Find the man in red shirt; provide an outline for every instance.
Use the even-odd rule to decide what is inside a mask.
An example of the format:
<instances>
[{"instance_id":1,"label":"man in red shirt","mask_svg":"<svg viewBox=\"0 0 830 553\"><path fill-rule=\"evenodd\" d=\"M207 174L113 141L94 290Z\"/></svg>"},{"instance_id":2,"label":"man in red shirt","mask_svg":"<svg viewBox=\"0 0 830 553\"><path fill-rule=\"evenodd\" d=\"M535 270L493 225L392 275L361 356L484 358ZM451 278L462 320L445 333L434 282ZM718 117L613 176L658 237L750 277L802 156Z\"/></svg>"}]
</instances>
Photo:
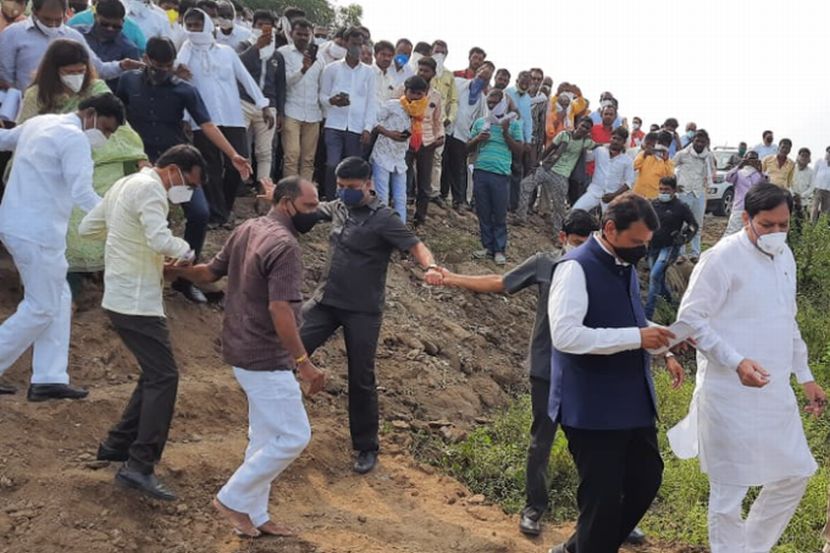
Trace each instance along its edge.
<instances>
[{"instance_id":1,"label":"man in red shirt","mask_svg":"<svg viewBox=\"0 0 830 553\"><path fill-rule=\"evenodd\" d=\"M617 116L617 108L613 105L606 105L601 112L601 124L593 126L591 132L591 139L598 145L610 144L613 130L613 124ZM592 160L591 162L586 163L586 172L588 176L593 176L595 164Z\"/></svg>"},{"instance_id":2,"label":"man in red shirt","mask_svg":"<svg viewBox=\"0 0 830 553\"><path fill-rule=\"evenodd\" d=\"M468 57L469 61L469 65L466 69L453 72L454 77L459 77L470 80L474 78L479 68L485 60L487 55L485 51L479 47L475 46L470 49Z\"/></svg>"}]
</instances>

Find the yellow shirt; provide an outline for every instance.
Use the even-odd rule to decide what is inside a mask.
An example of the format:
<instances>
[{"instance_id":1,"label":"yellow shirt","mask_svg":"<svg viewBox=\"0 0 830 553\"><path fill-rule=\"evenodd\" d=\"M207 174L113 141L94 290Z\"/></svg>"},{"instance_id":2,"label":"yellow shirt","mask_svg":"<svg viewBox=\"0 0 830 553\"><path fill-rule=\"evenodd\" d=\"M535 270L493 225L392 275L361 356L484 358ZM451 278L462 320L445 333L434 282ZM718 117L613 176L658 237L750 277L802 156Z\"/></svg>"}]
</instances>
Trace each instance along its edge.
<instances>
[{"instance_id":1,"label":"yellow shirt","mask_svg":"<svg viewBox=\"0 0 830 553\"><path fill-rule=\"evenodd\" d=\"M791 159L787 158L783 166L779 166L777 155L771 155L766 157L762 161L762 171L767 175L770 182L783 188L789 189L792 188L795 168L795 163Z\"/></svg>"},{"instance_id":2,"label":"yellow shirt","mask_svg":"<svg viewBox=\"0 0 830 553\"><path fill-rule=\"evenodd\" d=\"M645 152L640 152L634 160L634 169L638 174L632 191L648 199L652 199L656 198L659 192L659 183L661 178L674 175L674 165L672 161L660 159L652 155L645 156Z\"/></svg>"},{"instance_id":3,"label":"yellow shirt","mask_svg":"<svg viewBox=\"0 0 830 553\"><path fill-rule=\"evenodd\" d=\"M431 87L440 94L442 102L444 119L448 119L453 124L456 118L458 107L458 92L455 83L455 79L451 71L445 69L440 76L435 76L431 81Z\"/></svg>"}]
</instances>

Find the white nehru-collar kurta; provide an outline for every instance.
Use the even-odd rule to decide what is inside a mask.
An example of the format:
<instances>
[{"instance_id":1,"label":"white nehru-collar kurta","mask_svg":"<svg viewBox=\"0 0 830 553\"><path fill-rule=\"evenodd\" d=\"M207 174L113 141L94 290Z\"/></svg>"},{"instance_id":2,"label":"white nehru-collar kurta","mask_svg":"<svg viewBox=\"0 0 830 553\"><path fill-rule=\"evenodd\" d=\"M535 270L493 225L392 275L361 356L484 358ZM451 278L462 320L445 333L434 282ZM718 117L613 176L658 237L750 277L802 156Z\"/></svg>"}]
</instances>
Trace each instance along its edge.
<instances>
[{"instance_id":1,"label":"white nehru-collar kurta","mask_svg":"<svg viewBox=\"0 0 830 553\"><path fill-rule=\"evenodd\" d=\"M699 455L702 470L715 482L745 486L758 486L792 477L805 477L813 474L817 467L807 444L800 417L800 409L791 384L791 375L795 374L799 383L812 381L807 351L796 321L796 264L790 248L772 258L757 249L745 231L723 239L703 254L693 273L678 313L678 320L693 326L698 344L698 366L696 386L688 417L668 432L674 453L683 459ZM743 358L755 360L770 373L769 383L764 388L752 388L741 385L736 369Z\"/></svg>"}]
</instances>

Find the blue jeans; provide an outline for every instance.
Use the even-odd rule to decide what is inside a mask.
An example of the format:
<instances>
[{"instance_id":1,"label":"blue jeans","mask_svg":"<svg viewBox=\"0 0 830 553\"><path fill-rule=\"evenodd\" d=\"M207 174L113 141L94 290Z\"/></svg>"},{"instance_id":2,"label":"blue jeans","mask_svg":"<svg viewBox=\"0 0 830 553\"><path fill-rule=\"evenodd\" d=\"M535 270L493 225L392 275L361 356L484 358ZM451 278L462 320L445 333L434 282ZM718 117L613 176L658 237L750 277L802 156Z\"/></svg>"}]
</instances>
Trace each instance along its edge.
<instances>
[{"instance_id":1,"label":"blue jeans","mask_svg":"<svg viewBox=\"0 0 830 553\"><path fill-rule=\"evenodd\" d=\"M698 230L690 244L691 252L690 257L700 258L701 253L701 235L706 205L706 201L705 192L696 197L691 193L687 192L678 194L678 198L689 207L698 225ZM682 250L683 255L685 255L686 247L684 246Z\"/></svg>"},{"instance_id":2,"label":"blue jeans","mask_svg":"<svg viewBox=\"0 0 830 553\"><path fill-rule=\"evenodd\" d=\"M651 269L649 276L649 286L645 310L646 319L651 319L654 313L658 296L662 296L668 303L672 301L671 294L665 284L665 274L668 266L676 256L678 248L675 246L670 246L649 252L649 264Z\"/></svg>"},{"instance_id":3,"label":"blue jeans","mask_svg":"<svg viewBox=\"0 0 830 553\"><path fill-rule=\"evenodd\" d=\"M206 196L204 190L200 187L193 189L193 194L189 202L182 204L182 208L186 218L186 224L184 232L184 238L193 250L198 258L202 249L206 236L210 212Z\"/></svg>"},{"instance_id":4,"label":"blue jeans","mask_svg":"<svg viewBox=\"0 0 830 553\"><path fill-rule=\"evenodd\" d=\"M474 192L474 199L480 227L480 236L482 245L490 254L504 253L507 245L507 230L506 219L509 199L510 175L501 175L476 169L473 174Z\"/></svg>"},{"instance_id":5,"label":"blue jeans","mask_svg":"<svg viewBox=\"0 0 830 553\"><path fill-rule=\"evenodd\" d=\"M361 134L348 131L324 128L324 139L326 151L326 172L325 195L328 200L334 200L336 196L336 184L335 169L340 162L347 157L353 156L362 157L363 151L363 147L361 143Z\"/></svg>"},{"instance_id":6,"label":"blue jeans","mask_svg":"<svg viewBox=\"0 0 830 553\"><path fill-rule=\"evenodd\" d=\"M406 172L391 172L381 167L373 162L373 181L375 192L383 205L389 205L390 183L394 209L405 224L407 218L406 205Z\"/></svg>"}]
</instances>

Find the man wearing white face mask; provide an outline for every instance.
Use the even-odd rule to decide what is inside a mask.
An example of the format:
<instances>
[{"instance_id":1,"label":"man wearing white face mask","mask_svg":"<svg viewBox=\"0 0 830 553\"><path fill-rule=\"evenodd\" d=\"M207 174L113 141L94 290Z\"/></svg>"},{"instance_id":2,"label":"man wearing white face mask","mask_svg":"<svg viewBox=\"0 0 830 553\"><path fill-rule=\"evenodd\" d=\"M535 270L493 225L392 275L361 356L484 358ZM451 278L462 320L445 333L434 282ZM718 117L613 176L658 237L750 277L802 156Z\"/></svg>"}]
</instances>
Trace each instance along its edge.
<instances>
[{"instance_id":1,"label":"man wearing white face mask","mask_svg":"<svg viewBox=\"0 0 830 553\"><path fill-rule=\"evenodd\" d=\"M79 399L87 396L87 391L69 386L68 365L71 307L71 294L66 279L68 264L65 257L68 224L73 206L89 211L101 201L92 186L93 171L92 150L122 125L125 119L123 105L114 95L104 94L82 101L77 112L61 115L40 115L11 130L0 130L0 151L15 151L15 159L0 208L0 239L13 258L25 290L24 298L16 312L0 324L0 375L30 347L35 348L32 362L33 372L28 397L30 401L63 398Z\"/></svg>"},{"instance_id":2,"label":"man wearing white face mask","mask_svg":"<svg viewBox=\"0 0 830 553\"><path fill-rule=\"evenodd\" d=\"M236 12L233 4L227 1L218 2L218 29L216 33L216 40L218 44L223 44L228 46L235 50L239 50L240 44L251 39L252 31L235 23L236 17Z\"/></svg>"},{"instance_id":3,"label":"man wearing white face mask","mask_svg":"<svg viewBox=\"0 0 830 553\"><path fill-rule=\"evenodd\" d=\"M120 337L139 362L142 374L119 423L114 426L98 449L97 459L126 462L116 475L118 485L136 489L156 499L173 500L176 496L155 478L154 469L162 454L173 415L177 391L178 371L173 355L163 305L163 273L166 257L175 260L177 264L191 264L196 255L186 241L173 236L168 224L169 203L181 204L189 201L195 187L199 187L206 172L206 164L200 153L191 145L176 145L161 155L155 166L123 178L116 182L104 197L103 201L84 218L79 227L80 234L85 237L106 239L103 307Z\"/></svg>"},{"instance_id":4,"label":"man wearing white face mask","mask_svg":"<svg viewBox=\"0 0 830 553\"><path fill-rule=\"evenodd\" d=\"M800 502L808 480L817 468L805 438L797 400L790 383L793 374L802 386L808 403L806 411L818 416L823 411L827 396L815 382L808 365L808 352L796 319L796 264L786 241L793 204L791 192L768 183L761 183L747 191L743 216L744 231L724 238L704 253L694 271L678 312L678 321L693 328L699 354L696 387L688 417L667 433L674 453L683 459L697 456L710 481L709 514L709 539L712 553L767 552L774 547ZM743 502L750 487L762 486L745 520L742 516Z\"/></svg>"}]
</instances>

